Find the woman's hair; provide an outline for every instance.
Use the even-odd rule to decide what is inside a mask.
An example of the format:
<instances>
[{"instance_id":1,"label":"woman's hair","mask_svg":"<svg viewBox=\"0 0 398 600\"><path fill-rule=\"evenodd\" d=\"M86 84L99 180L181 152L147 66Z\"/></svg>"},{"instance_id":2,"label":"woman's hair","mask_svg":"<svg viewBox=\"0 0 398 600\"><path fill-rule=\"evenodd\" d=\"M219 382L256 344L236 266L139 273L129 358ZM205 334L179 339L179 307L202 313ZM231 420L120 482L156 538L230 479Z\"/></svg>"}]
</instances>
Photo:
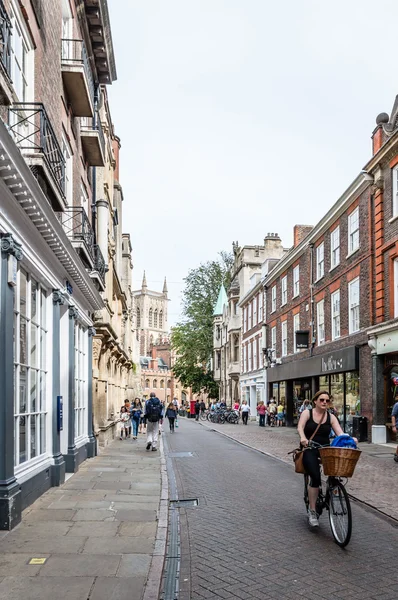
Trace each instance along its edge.
<instances>
[{"instance_id":1,"label":"woman's hair","mask_svg":"<svg viewBox=\"0 0 398 600\"><path fill-rule=\"evenodd\" d=\"M312 399L312 403L314 404L317 399L322 395L327 395L330 400L330 397L329 392L324 390L319 390L321 391L316 392Z\"/></svg>"},{"instance_id":2,"label":"woman's hair","mask_svg":"<svg viewBox=\"0 0 398 600\"><path fill-rule=\"evenodd\" d=\"M121 412L127 412L127 408L124 406L121 407Z\"/></svg>"},{"instance_id":3,"label":"woman's hair","mask_svg":"<svg viewBox=\"0 0 398 600\"><path fill-rule=\"evenodd\" d=\"M142 406L141 403L141 402L139 398L135 398L134 402L134 406Z\"/></svg>"}]
</instances>

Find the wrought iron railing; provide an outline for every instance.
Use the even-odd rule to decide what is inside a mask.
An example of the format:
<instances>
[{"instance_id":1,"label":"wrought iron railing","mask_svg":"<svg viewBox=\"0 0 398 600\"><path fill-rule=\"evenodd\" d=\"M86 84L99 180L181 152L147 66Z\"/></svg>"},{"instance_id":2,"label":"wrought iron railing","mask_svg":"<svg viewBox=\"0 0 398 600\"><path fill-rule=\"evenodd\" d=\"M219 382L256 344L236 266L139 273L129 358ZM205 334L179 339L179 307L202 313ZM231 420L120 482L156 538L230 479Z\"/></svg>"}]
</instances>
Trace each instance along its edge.
<instances>
[{"instance_id":1,"label":"wrought iron railing","mask_svg":"<svg viewBox=\"0 0 398 600\"><path fill-rule=\"evenodd\" d=\"M105 260L101 251L100 247L96 244L93 246L94 258L94 268L99 274L103 282L105 281L106 265Z\"/></svg>"},{"instance_id":2,"label":"wrought iron railing","mask_svg":"<svg viewBox=\"0 0 398 600\"><path fill-rule=\"evenodd\" d=\"M58 218L61 223L66 234L73 241L83 242L90 257L94 260L94 232L87 215L83 207L71 207L65 209L64 212L58 212L57 214Z\"/></svg>"},{"instance_id":3,"label":"wrought iron railing","mask_svg":"<svg viewBox=\"0 0 398 600\"><path fill-rule=\"evenodd\" d=\"M98 114L93 118L82 117L80 122L81 124L81 132L83 133L86 131L97 131L99 135L100 144L104 158L105 156L105 138L101 122Z\"/></svg>"},{"instance_id":4,"label":"wrought iron railing","mask_svg":"<svg viewBox=\"0 0 398 600\"><path fill-rule=\"evenodd\" d=\"M61 193L65 198L65 159L44 106L42 103L16 103L9 107L9 131L14 138L17 145L22 151L42 154L51 173Z\"/></svg>"},{"instance_id":5,"label":"wrought iron railing","mask_svg":"<svg viewBox=\"0 0 398 600\"><path fill-rule=\"evenodd\" d=\"M0 59L3 66L8 76L11 77L11 35L12 25L2 0L0 0Z\"/></svg>"},{"instance_id":6,"label":"wrought iron railing","mask_svg":"<svg viewBox=\"0 0 398 600\"><path fill-rule=\"evenodd\" d=\"M61 60L63 65L83 65L85 74L87 79L90 96L93 106L94 104L94 91L95 87L91 69L89 63L86 48L83 40L73 39L61 39Z\"/></svg>"}]
</instances>

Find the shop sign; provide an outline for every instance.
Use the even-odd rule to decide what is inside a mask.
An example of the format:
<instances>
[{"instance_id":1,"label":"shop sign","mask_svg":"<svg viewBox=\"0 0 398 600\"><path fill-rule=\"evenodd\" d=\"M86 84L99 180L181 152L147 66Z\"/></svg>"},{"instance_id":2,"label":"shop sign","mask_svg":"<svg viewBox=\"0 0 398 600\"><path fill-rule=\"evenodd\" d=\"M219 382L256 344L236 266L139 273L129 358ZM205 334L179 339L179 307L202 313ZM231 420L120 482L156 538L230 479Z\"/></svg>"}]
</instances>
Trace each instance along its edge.
<instances>
[{"instance_id":1,"label":"shop sign","mask_svg":"<svg viewBox=\"0 0 398 600\"><path fill-rule=\"evenodd\" d=\"M377 336L377 354L384 354L392 352L398 352L398 330L394 331L388 332L378 335Z\"/></svg>"},{"instance_id":2,"label":"shop sign","mask_svg":"<svg viewBox=\"0 0 398 600\"><path fill-rule=\"evenodd\" d=\"M322 358L321 361L321 371L322 373L327 372L342 371L344 370L343 357L335 358L332 355L327 358Z\"/></svg>"},{"instance_id":3,"label":"shop sign","mask_svg":"<svg viewBox=\"0 0 398 600\"><path fill-rule=\"evenodd\" d=\"M295 332L296 340L296 348L299 349L308 349L309 347L309 331L307 330L299 330Z\"/></svg>"}]
</instances>

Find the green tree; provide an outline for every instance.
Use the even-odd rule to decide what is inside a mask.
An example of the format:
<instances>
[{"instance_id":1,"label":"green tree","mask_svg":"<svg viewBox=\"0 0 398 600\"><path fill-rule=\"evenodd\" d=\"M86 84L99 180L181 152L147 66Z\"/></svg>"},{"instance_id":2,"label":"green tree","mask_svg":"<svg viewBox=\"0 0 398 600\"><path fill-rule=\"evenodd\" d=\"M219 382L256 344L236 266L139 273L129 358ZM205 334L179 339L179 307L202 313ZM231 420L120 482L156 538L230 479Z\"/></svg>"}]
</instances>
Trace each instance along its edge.
<instances>
[{"instance_id":1,"label":"green tree","mask_svg":"<svg viewBox=\"0 0 398 600\"><path fill-rule=\"evenodd\" d=\"M183 292L182 311L182 320L173 328L171 337L172 345L177 357L173 369L175 376L180 379L182 385L192 387L193 393L205 392L212 398L218 398L218 385L214 380L210 361L213 351L213 314L219 291L222 284L228 289L230 282L230 271L233 261L232 253L220 252L218 260L209 261L190 271L185 279L185 287Z\"/></svg>"}]
</instances>

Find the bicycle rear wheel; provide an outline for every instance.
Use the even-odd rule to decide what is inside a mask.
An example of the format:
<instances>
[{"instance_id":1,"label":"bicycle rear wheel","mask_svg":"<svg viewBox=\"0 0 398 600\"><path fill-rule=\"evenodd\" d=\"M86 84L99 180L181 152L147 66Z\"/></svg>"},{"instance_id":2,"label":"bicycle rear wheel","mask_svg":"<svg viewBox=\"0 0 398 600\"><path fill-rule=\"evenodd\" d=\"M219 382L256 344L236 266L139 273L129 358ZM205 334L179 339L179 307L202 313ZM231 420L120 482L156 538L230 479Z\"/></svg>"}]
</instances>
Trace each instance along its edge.
<instances>
[{"instance_id":1,"label":"bicycle rear wheel","mask_svg":"<svg viewBox=\"0 0 398 600\"><path fill-rule=\"evenodd\" d=\"M329 503L329 520L333 536L337 544L341 547L345 547L350 541L352 530L352 516L349 498L344 486L337 480L334 480L329 483Z\"/></svg>"}]
</instances>

